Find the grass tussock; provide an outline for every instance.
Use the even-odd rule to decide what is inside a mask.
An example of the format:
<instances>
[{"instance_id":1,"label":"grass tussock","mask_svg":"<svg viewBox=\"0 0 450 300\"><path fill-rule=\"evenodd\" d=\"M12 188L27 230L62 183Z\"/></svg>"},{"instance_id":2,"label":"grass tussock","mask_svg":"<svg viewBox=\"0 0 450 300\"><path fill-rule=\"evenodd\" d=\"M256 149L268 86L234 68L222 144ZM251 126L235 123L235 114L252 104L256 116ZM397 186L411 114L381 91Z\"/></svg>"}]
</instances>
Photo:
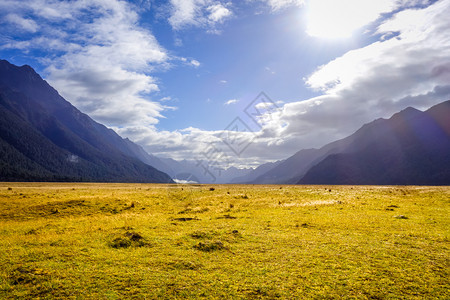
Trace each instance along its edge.
<instances>
[{"instance_id":1,"label":"grass tussock","mask_svg":"<svg viewBox=\"0 0 450 300\"><path fill-rule=\"evenodd\" d=\"M110 247L113 248L117 249L121 248L138 247L151 246L150 243L145 240L141 234L134 232L127 232L121 236L117 236L112 239L109 244Z\"/></svg>"},{"instance_id":2,"label":"grass tussock","mask_svg":"<svg viewBox=\"0 0 450 300\"><path fill-rule=\"evenodd\" d=\"M450 299L450 218L450 187L301 186L185 185L0 183L0 299L279 299Z\"/></svg>"},{"instance_id":3,"label":"grass tussock","mask_svg":"<svg viewBox=\"0 0 450 300\"><path fill-rule=\"evenodd\" d=\"M229 248L225 247L224 243L220 241L208 241L206 242L199 242L195 245L193 247L194 249L205 252L211 252L221 250L225 250Z\"/></svg>"}]
</instances>

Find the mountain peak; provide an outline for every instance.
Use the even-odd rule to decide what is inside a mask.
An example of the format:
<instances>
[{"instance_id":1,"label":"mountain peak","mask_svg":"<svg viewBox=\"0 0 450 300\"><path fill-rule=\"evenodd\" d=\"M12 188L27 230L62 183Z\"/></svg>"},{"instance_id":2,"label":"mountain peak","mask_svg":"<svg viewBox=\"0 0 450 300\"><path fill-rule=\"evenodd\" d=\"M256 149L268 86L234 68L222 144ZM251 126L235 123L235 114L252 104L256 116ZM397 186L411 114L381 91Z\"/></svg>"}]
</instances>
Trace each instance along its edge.
<instances>
[{"instance_id":1,"label":"mountain peak","mask_svg":"<svg viewBox=\"0 0 450 300\"><path fill-rule=\"evenodd\" d=\"M37 88L41 89L44 88L48 90L49 86L52 92L57 92L52 88L48 84L31 66L27 65L17 66L5 60L0 60L0 81L9 86L17 90L27 89L30 93L32 88L36 89ZM40 96L41 93L37 93L31 92L36 96Z\"/></svg>"},{"instance_id":2,"label":"mountain peak","mask_svg":"<svg viewBox=\"0 0 450 300\"><path fill-rule=\"evenodd\" d=\"M21 66L20 65L19 69L24 71L27 72L32 73L34 75L39 76L40 79L42 77L30 66L26 64Z\"/></svg>"},{"instance_id":3,"label":"mountain peak","mask_svg":"<svg viewBox=\"0 0 450 300\"><path fill-rule=\"evenodd\" d=\"M411 107L408 107L400 111L400 113L409 114L413 114L414 112L414 114L419 112L423 112L415 108Z\"/></svg>"},{"instance_id":4,"label":"mountain peak","mask_svg":"<svg viewBox=\"0 0 450 300\"><path fill-rule=\"evenodd\" d=\"M423 112L419 110L412 107L408 107L395 114L389 119L392 120L401 119L403 120L413 118L422 114Z\"/></svg>"},{"instance_id":5,"label":"mountain peak","mask_svg":"<svg viewBox=\"0 0 450 300\"><path fill-rule=\"evenodd\" d=\"M34 74L40 77L37 73L31 66L26 64L21 66L17 66L13 64L6 60L0 59L0 69L7 69L11 71L19 71L17 70L29 72Z\"/></svg>"}]
</instances>

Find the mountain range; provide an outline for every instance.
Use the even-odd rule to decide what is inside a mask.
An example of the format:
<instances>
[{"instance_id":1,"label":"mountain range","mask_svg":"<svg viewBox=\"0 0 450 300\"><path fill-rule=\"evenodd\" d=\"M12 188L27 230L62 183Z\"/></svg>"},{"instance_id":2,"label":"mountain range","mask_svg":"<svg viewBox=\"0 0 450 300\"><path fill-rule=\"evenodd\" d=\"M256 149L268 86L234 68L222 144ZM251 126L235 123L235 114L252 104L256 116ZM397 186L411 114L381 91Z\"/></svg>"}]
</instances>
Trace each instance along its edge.
<instances>
[{"instance_id":1,"label":"mountain range","mask_svg":"<svg viewBox=\"0 0 450 300\"><path fill-rule=\"evenodd\" d=\"M82 113L62 97L28 65L20 67L11 64L5 60L0 61L0 181L85 181L116 182L153 182L164 183L173 182L170 176L143 162L144 157L149 156L141 147L128 140L123 139L112 130L96 122L86 115Z\"/></svg>"},{"instance_id":2,"label":"mountain range","mask_svg":"<svg viewBox=\"0 0 450 300\"><path fill-rule=\"evenodd\" d=\"M99 182L152 182L165 183L180 182L219 183L284 184L353 184L450 185L450 100L422 111L409 107L395 114L390 119L379 119L365 125L348 137L328 144L318 149L302 149L287 159L262 165L254 169L239 169L235 168L221 169L217 178L210 178L196 162L188 160L177 161L170 158L161 158L148 153L140 146L95 121L68 102L29 66L18 67L0 59L0 181L76 181Z\"/></svg>"},{"instance_id":3,"label":"mountain range","mask_svg":"<svg viewBox=\"0 0 450 300\"><path fill-rule=\"evenodd\" d=\"M287 159L276 163L274 167L256 177L253 172L239 179L241 183L274 184L368 184L385 185L389 184L408 185L450 185L450 100L431 107L425 112L409 107L395 114L390 119L379 119L365 125L348 137L328 144L319 149L302 149Z\"/></svg>"}]
</instances>

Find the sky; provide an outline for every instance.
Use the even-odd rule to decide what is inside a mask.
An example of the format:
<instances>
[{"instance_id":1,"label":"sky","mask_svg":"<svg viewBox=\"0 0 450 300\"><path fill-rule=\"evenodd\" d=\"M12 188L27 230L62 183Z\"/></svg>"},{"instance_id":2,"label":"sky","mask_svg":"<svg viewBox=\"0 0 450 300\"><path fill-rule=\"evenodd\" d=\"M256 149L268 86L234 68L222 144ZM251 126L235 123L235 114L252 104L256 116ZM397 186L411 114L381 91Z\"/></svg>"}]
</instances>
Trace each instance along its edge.
<instances>
[{"instance_id":1,"label":"sky","mask_svg":"<svg viewBox=\"0 0 450 300\"><path fill-rule=\"evenodd\" d=\"M247 167L287 158L302 149L318 147L351 134L363 125L379 118L386 118L409 106L423 110L450 98L450 0L172 0L75 0L69 1L47 0L0 0L0 58L17 65L29 64L64 97L81 111L141 145L151 154L178 159L197 160L202 166Z\"/></svg>"}]
</instances>

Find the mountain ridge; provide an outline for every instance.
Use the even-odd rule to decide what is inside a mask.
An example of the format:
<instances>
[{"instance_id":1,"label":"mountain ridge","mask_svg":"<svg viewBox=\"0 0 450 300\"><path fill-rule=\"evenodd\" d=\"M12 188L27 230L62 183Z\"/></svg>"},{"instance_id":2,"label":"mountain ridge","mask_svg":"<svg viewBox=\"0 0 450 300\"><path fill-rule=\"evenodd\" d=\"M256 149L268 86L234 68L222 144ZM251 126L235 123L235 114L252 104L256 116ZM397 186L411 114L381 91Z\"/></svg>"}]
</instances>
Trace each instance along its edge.
<instances>
[{"instance_id":1,"label":"mountain ridge","mask_svg":"<svg viewBox=\"0 0 450 300\"><path fill-rule=\"evenodd\" d=\"M391 185L395 184L406 185L443 185L450 184L450 136L441 130L440 124L448 124L450 120L443 115L438 119L429 116L434 110L445 111L450 115L450 100L436 105L424 112L411 108L407 108L387 119L381 119L365 125L353 135L351 143L341 151L333 153L311 168L297 183L304 184L372 184Z\"/></svg>"},{"instance_id":2,"label":"mountain ridge","mask_svg":"<svg viewBox=\"0 0 450 300\"><path fill-rule=\"evenodd\" d=\"M450 115L450 100L436 105L423 112L412 107L408 107L394 114L388 119L380 118L366 124L350 135L342 139L329 143L318 149L302 149L286 159L278 162L271 169L246 183L261 184L407 184L450 184L450 176L446 175L450 167L446 153L450 153L450 119L446 116ZM365 174L369 173L369 167L364 171L360 168L353 168L363 161L370 161L367 155L368 149L373 149L373 154L379 161L386 157L385 161L393 165L385 163L384 169L394 169L395 164L414 165L427 173L427 163L420 164L424 159L418 153L426 154L426 160L435 164L429 168L433 168L441 175L431 174L432 180L419 179L419 175L414 179L404 174L405 180L400 180L400 175L394 178L392 172L386 172L386 179L382 178L382 171L378 171L378 175L373 174L363 180ZM414 137L418 133L427 144L420 147L414 143ZM443 170L439 172L433 155L438 155L443 161ZM374 140L381 140L390 147L384 147L374 144ZM407 146L399 147L399 141L414 148L417 153L412 153ZM346 169L349 174L342 173L336 174L338 168ZM379 168L376 160L371 162L373 170ZM392 135L392 128L396 128L396 135ZM419 172L409 167L409 172ZM440 132L439 136L432 139L438 132ZM417 125L415 119L421 120ZM406 162L407 157L412 162ZM381 151L382 155L374 150ZM357 156L351 153L359 153ZM428 153L430 150L433 154ZM404 155L408 154L409 158Z\"/></svg>"},{"instance_id":3,"label":"mountain ridge","mask_svg":"<svg viewBox=\"0 0 450 300\"><path fill-rule=\"evenodd\" d=\"M29 66L16 67L5 60L0 60L0 109L3 115L0 131L3 154L1 158L2 169L0 175L0 179L4 181L14 180L53 181L95 181L118 182L173 182L168 175L141 161L136 152L139 147L131 148L131 142L127 142L110 129L95 121L77 109L67 101ZM7 156L13 157L17 164L20 156L25 165L33 165L37 173L30 173L28 179L25 166L18 168L6 160ZM53 155L45 155L41 149L45 149ZM23 140L22 136L28 136L30 140ZM43 174L41 179L38 174Z\"/></svg>"}]
</instances>

